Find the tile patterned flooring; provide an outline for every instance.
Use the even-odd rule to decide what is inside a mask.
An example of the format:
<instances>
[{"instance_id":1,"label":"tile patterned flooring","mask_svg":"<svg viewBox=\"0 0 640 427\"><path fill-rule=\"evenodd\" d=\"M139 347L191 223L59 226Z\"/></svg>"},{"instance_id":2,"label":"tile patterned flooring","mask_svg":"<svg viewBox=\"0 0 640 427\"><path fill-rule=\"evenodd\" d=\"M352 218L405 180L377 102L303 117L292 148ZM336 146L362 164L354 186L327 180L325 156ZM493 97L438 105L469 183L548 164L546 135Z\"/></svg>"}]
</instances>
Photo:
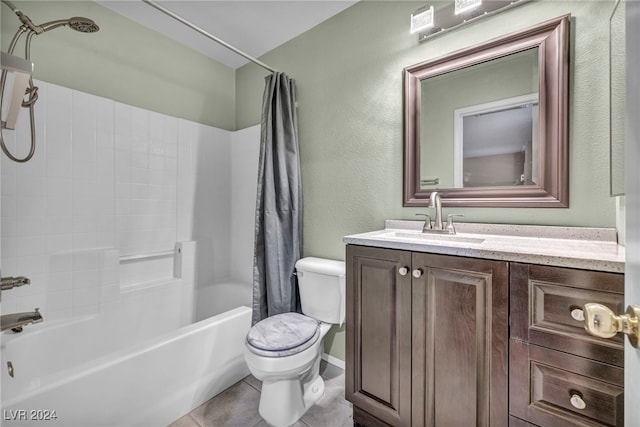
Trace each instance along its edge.
<instances>
[{"instance_id":1,"label":"tile patterned flooring","mask_svg":"<svg viewBox=\"0 0 640 427\"><path fill-rule=\"evenodd\" d=\"M188 414L172 423L169 427L266 427L269 425L258 415L258 407L261 389L261 381L250 375L226 390L193 410ZM292 427L353 427L352 407L350 403L344 399L344 370L322 361L320 372L325 381L325 395Z\"/></svg>"}]
</instances>

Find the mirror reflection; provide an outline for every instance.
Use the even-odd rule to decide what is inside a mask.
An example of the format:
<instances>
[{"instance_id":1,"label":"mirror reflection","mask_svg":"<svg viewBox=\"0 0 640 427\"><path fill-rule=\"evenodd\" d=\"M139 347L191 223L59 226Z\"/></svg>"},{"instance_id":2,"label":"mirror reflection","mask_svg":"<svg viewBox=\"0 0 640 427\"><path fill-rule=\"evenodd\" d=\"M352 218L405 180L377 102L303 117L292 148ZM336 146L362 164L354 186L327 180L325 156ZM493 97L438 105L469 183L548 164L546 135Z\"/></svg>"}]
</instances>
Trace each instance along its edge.
<instances>
[{"instance_id":1,"label":"mirror reflection","mask_svg":"<svg viewBox=\"0 0 640 427\"><path fill-rule=\"evenodd\" d=\"M483 112L487 105L468 107L474 111L464 112L456 109L456 125L454 131L454 154L455 159L454 170L454 184L455 188L466 187L532 185L538 184L538 165L537 156L539 149L537 126L538 122L538 106L537 93L528 95L497 101L497 109ZM477 113L477 108L482 110Z\"/></svg>"},{"instance_id":2,"label":"mirror reflection","mask_svg":"<svg viewBox=\"0 0 640 427\"><path fill-rule=\"evenodd\" d=\"M420 80L421 101L420 116L420 189L528 185L538 185L539 157L538 48L534 48L461 69Z\"/></svg>"}]
</instances>

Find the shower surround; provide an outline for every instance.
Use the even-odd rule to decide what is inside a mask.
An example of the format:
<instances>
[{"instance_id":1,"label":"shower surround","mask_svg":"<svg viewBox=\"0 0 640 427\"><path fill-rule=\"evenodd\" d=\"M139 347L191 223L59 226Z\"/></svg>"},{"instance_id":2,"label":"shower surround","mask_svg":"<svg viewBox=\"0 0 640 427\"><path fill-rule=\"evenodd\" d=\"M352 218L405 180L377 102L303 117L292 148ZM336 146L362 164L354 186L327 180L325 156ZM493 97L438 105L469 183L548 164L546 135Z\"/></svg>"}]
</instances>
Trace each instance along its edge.
<instances>
[{"instance_id":1,"label":"shower surround","mask_svg":"<svg viewBox=\"0 0 640 427\"><path fill-rule=\"evenodd\" d=\"M233 315L232 342L210 343L221 335L209 325L220 325L223 311L250 304L251 260L253 215L259 139L259 127L232 132L156 113L44 82L35 82L40 88L40 100L36 108L36 153L30 161L19 165L2 156L1 248L2 276L28 276L32 284L3 292L0 309L3 314L40 309L45 322L25 327L21 335L6 331L0 336L3 355L1 401L19 408L22 397L38 395L40 387L59 396L73 396L51 387L56 383L72 388L69 378L85 378L99 366L109 367L116 361L128 361L157 348L148 361L165 354L164 367L148 363L127 366L148 366L149 372L137 368L125 372L140 372L139 382L150 376L170 377L165 371L180 363L182 343L173 350L161 350L161 343L177 343L199 331L205 333L200 340L192 338L184 352L198 352L201 346L221 345L235 348L244 340L243 314ZM16 131L4 134L11 151L20 153L28 147L28 116L22 113ZM202 386L192 397L196 400L219 392L232 378ZM187 250L170 256L127 261L120 257L172 250L177 246ZM44 363L44 359L25 356L31 351L45 355L49 353L65 363ZM107 370L103 376L93 374L94 387L102 388L112 372ZM107 394L119 395L130 388L124 383L105 390ZM12 379L8 374L5 358L10 358L16 374ZM86 427L101 423L101 419L84 419ZM230 370L239 380L245 373L244 368ZM69 370L68 361L87 372ZM105 350L96 352L79 350L86 346ZM120 324L118 333L104 325ZM191 266L183 264L188 253L191 258ZM207 364L195 369L212 370ZM182 413L166 415L177 419ZM111 339L124 334L127 339Z\"/></svg>"}]
</instances>

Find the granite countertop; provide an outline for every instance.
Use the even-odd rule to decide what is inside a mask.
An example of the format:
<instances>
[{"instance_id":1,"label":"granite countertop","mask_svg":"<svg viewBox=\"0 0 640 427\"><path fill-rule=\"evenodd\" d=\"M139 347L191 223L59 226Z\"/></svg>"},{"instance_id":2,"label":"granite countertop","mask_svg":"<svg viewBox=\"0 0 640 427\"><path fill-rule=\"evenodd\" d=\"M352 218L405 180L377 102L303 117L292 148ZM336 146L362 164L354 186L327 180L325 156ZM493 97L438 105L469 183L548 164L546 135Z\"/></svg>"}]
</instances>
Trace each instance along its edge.
<instances>
[{"instance_id":1,"label":"granite countertop","mask_svg":"<svg viewBox=\"0 0 640 427\"><path fill-rule=\"evenodd\" d=\"M456 235L421 233L423 221L387 220L383 230L345 236L342 240L348 244L368 246L480 258L602 271L624 273L625 248L618 244L616 230L609 228L598 228L514 225L456 223Z\"/></svg>"}]
</instances>

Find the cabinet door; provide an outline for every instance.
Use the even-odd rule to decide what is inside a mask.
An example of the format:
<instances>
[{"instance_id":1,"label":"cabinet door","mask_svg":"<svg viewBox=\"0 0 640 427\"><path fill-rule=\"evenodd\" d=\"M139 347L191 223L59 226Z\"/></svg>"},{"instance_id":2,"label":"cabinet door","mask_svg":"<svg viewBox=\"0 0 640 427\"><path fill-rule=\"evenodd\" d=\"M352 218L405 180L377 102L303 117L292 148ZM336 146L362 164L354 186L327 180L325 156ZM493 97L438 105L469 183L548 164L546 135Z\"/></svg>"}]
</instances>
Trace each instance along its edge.
<instances>
[{"instance_id":1,"label":"cabinet door","mask_svg":"<svg viewBox=\"0 0 640 427\"><path fill-rule=\"evenodd\" d=\"M347 245L347 266L346 359L346 396L356 407L393 426L411 426L411 272L411 253L402 251ZM406 273L398 269L407 268Z\"/></svg>"},{"instance_id":2,"label":"cabinet door","mask_svg":"<svg viewBox=\"0 0 640 427\"><path fill-rule=\"evenodd\" d=\"M412 263L414 275L413 281L412 334L413 349L412 368L412 420L414 426L508 426L508 264L503 262L448 256L414 253Z\"/></svg>"}]
</instances>

